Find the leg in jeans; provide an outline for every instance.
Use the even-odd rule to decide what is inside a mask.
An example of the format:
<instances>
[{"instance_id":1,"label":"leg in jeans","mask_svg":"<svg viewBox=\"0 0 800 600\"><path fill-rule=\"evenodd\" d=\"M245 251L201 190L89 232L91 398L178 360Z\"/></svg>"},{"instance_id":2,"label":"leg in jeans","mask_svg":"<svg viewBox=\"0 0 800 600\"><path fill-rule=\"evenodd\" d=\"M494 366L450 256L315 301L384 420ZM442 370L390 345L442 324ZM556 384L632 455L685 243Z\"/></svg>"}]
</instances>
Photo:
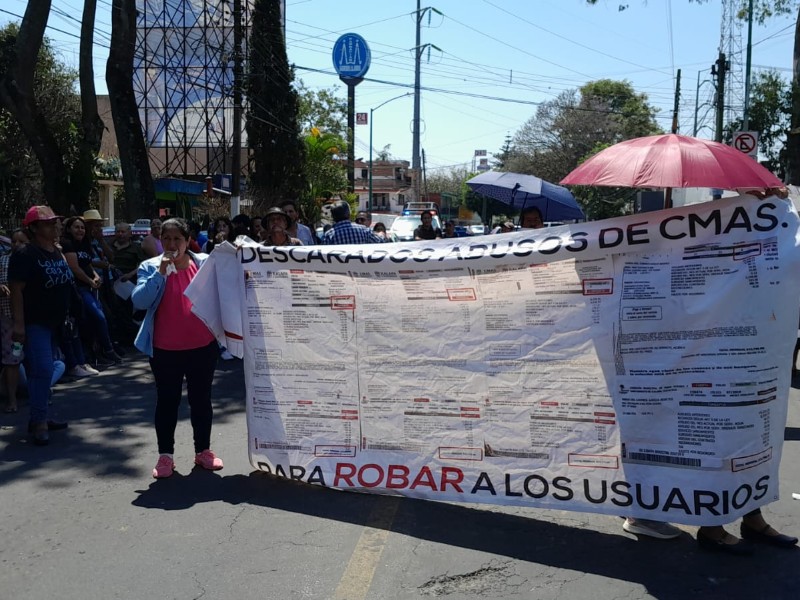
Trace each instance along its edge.
<instances>
[{"instance_id":1,"label":"leg in jeans","mask_svg":"<svg viewBox=\"0 0 800 600\"><path fill-rule=\"evenodd\" d=\"M31 324L25 326L26 339L24 348L30 407L30 420L34 423L42 423L47 421L48 415L48 403L54 366L54 345L53 332L46 326Z\"/></svg>"},{"instance_id":2,"label":"leg in jeans","mask_svg":"<svg viewBox=\"0 0 800 600\"><path fill-rule=\"evenodd\" d=\"M60 347L64 355L65 361L66 369L70 370L77 366L83 365L87 362L80 337L77 333L73 336L62 340Z\"/></svg>"},{"instance_id":3,"label":"leg in jeans","mask_svg":"<svg viewBox=\"0 0 800 600\"><path fill-rule=\"evenodd\" d=\"M113 351L113 347L109 333L107 321L101 305L99 301L91 289L80 287L80 291L84 304L84 309L88 319L93 327L98 340L104 352L109 352Z\"/></svg>"},{"instance_id":4,"label":"leg in jeans","mask_svg":"<svg viewBox=\"0 0 800 600\"><path fill-rule=\"evenodd\" d=\"M218 347L215 341L205 347L186 351L187 358L186 369L187 391L194 437L195 454L210 448L210 441L213 413L211 401L211 388L218 355Z\"/></svg>"},{"instance_id":5,"label":"leg in jeans","mask_svg":"<svg viewBox=\"0 0 800 600\"><path fill-rule=\"evenodd\" d=\"M51 387L55 385L60 379L64 374L66 370L65 363L59 360L55 360L51 384Z\"/></svg>"},{"instance_id":6,"label":"leg in jeans","mask_svg":"<svg viewBox=\"0 0 800 600\"><path fill-rule=\"evenodd\" d=\"M155 426L158 444L158 450L160 454L174 454L174 438L182 392L182 385L184 374L180 351L170 351L154 348L150 363L157 389L157 403L155 413Z\"/></svg>"}]
</instances>

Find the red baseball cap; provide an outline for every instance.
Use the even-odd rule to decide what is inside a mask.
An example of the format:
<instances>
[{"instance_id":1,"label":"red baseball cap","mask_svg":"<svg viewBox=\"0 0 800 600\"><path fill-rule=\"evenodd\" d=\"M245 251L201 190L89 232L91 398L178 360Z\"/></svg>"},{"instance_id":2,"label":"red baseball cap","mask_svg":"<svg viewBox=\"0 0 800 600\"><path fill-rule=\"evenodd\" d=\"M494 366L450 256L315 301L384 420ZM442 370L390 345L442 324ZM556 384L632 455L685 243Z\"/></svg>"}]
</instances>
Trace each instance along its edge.
<instances>
[{"instance_id":1,"label":"red baseball cap","mask_svg":"<svg viewBox=\"0 0 800 600\"><path fill-rule=\"evenodd\" d=\"M36 205L29 208L23 220L23 226L27 227L31 224L38 221L51 221L59 219L60 217L54 214L53 210L49 206L43 205Z\"/></svg>"}]
</instances>

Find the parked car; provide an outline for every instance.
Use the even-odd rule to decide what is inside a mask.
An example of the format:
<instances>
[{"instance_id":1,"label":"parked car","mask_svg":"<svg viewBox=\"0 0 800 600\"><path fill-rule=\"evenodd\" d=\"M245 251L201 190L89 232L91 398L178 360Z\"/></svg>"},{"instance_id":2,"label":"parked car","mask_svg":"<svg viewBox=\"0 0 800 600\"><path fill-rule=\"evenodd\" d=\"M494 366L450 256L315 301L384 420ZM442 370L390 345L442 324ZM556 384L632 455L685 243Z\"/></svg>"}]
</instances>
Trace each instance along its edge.
<instances>
[{"instance_id":1,"label":"parked car","mask_svg":"<svg viewBox=\"0 0 800 600\"><path fill-rule=\"evenodd\" d=\"M419 214L425 211L430 211L435 214L439 212L437 204L432 202L408 202L404 204L403 211L403 215L410 215Z\"/></svg>"},{"instance_id":2,"label":"parked car","mask_svg":"<svg viewBox=\"0 0 800 600\"><path fill-rule=\"evenodd\" d=\"M137 219L134 223L130 224L132 236L135 241L146 236L150 233L150 219ZM110 239L115 237L115 225L111 225L103 227L103 237Z\"/></svg>"},{"instance_id":3,"label":"parked car","mask_svg":"<svg viewBox=\"0 0 800 600\"><path fill-rule=\"evenodd\" d=\"M397 242L410 241L414 240L414 230L421 225L421 217L418 215L407 215L401 216L394 220L389 231L392 241ZM441 229L441 223L438 215L433 215L432 227Z\"/></svg>"},{"instance_id":4,"label":"parked car","mask_svg":"<svg viewBox=\"0 0 800 600\"><path fill-rule=\"evenodd\" d=\"M469 235L484 235L486 232L486 228L482 223L477 225L471 225L467 227L468 231L469 231Z\"/></svg>"}]
</instances>

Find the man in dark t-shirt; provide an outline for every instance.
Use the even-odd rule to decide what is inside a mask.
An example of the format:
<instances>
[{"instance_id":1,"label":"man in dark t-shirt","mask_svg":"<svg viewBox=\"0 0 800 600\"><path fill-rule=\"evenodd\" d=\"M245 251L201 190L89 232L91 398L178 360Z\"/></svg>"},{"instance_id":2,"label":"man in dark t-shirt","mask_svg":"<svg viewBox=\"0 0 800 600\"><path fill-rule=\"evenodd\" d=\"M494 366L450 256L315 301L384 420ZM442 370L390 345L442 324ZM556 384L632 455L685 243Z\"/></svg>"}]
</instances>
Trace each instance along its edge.
<instances>
[{"instance_id":1,"label":"man in dark t-shirt","mask_svg":"<svg viewBox=\"0 0 800 600\"><path fill-rule=\"evenodd\" d=\"M414 240L427 240L442 239L442 232L440 228L436 228L432 227L433 215L432 211L425 211L420 214L421 221L421 225L415 229L414 236Z\"/></svg>"},{"instance_id":2,"label":"man in dark t-shirt","mask_svg":"<svg viewBox=\"0 0 800 600\"><path fill-rule=\"evenodd\" d=\"M115 240L112 245L114 253L114 266L122 272L121 281L135 281L139 264L146 258L139 244L132 242L131 227L128 223L121 222L116 224L115 229Z\"/></svg>"}]
</instances>

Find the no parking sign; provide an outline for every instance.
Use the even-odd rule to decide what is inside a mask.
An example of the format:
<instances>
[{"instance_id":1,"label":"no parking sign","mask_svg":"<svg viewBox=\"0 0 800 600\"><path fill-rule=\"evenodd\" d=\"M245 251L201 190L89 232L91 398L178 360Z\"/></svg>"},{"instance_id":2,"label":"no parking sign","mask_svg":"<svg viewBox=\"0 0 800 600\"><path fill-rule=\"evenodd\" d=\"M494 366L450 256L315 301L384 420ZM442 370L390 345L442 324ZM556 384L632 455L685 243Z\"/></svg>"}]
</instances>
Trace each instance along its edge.
<instances>
[{"instance_id":1,"label":"no parking sign","mask_svg":"<svg viewBox=\"0 0 800 600\"><path fill-rule=\"evenodd\" d=\"M740 131L733 134L733 142L732 144L734 148L756 159L758 150L758 132L754 131Z\"/></svg>"}]
</instances>

